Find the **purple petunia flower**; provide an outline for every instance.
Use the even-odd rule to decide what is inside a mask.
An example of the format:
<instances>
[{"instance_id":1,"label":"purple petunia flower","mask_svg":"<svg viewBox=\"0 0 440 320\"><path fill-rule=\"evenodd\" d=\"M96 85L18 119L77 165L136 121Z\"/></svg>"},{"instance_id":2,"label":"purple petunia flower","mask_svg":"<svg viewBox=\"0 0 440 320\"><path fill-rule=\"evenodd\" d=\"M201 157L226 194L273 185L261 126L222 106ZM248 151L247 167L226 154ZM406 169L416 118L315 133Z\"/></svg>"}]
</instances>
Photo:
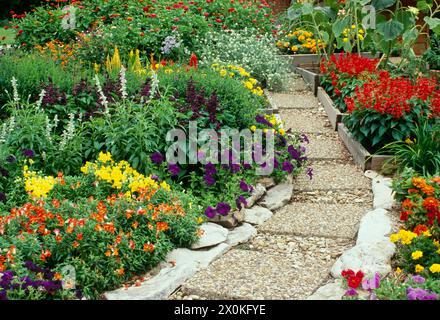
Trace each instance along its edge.
<instances>
[{"instance_id":1,"label":"purple petunia flower","mask_svg":"<svg viewBox=\"0 0 440 320\"><path fill-rule=\"evenodd\" d=\"M215 165L210 162L205 165L205 171L207 175L213 175L217 173L217 169L216 169Z\"/></svg>"},{"instance_id":2,"label":"purple petunia flower","mask_svg":"<svg viewBox=\"0 0 440 320\"><path fill-rule=\"evenodd\" d=\"M26 149L22 150L22 155L27 158L33 158L34 156L34 151L30 149Z\"/></svg>"},{"instance_id":3,"label":"purple petunia flower","mask_svg":"<svg viewBox=\"0 0 440 320\"><path fill-rule=\"evenodd\" d=\"M0 291L0 300L8 300L7 296L7 292L5 290L1 290L3 291Z\"/></svg>"},{"instance_id":4,"label":"purple petunia flower","mask_svg":"<svg viewBox=\"0 0 440 320\"><path fill-rule=\"evenodd\" d=\"M249 187L245 181L243 180L241 180L240 183L240 189L244 192L249 192Z\"/></svg>"},{"instance_id":5,"label":"purple petunia flower","mask_svg":"<svg viewBox=\"0 0 440 320\"><path fill-rule=\"evenodd\" d=\"M218 214L225 216L227 216L231 209L230 205L226 203L222 202L219 202L216 207L216 210Z\"/></svg>"},{"instance_id":6,"label":"purple petunia flower","mask_svg":"<svg viewBox=\"0 0 440 320\"><path fill-rule=\"evenodd\" d=\"M293 166L289 161L284 161L286 162L283 162L282 166L282 170L288 172L288 173L292 173L294 167Z\"/></svg>"},{"instance_id":7,"label":"purple petunia flower","mask_svg":"<svg viewBox=\"0 0 440 320\"><path fill-rule=\"evenodd\" d=\"M412 275L412 280L416 283L423 283L425 282L425 278L419 275L414 275L413 277Z\"/></svg>"},{"instance_id":8,"label":"purple petunia flower","mask_svg":"<svg viewBox=\"0 0 440 320\"><path fill-rule=\"evenodd\" d=\"M269 126L269 127L273 127L273 125L261 115L257 115L255 119L257 123L263 124Z\"/></svg>"},{"instance_id":9,"label":"purple petunia flower","mask_svg":"<svg viewBox=\"0 0 440 320\"><path fill-rule=\"evenodd\" d=\"M236 173L240 171L240 165L238 164L231 164L230 168L232 173Z\"/></svg>"},{"instance_id":10,"label":"purple petunia flower","mask_svg":"<svg viewBox=\"0 0 440 320\"><path fill-rule=\"evenodd\" d=\"M252 169L252 165L248 163L244 163L243 166L243 167L245 170L249 170Z\"/></svg>"},{"instance_id":11,"label":"purple petunia flower","mask_svg":"<svg viewBox=\"0 0 440 320\"><path fill-rule=\"evenodd\" d=\"M178 165L176 164L172 164L171 162L168 166L168 170L169 170L172 176L175 176L179 174L180 173L180 169Z\"/></svg>"},{"instance_id":12,"label":"purple petunia flower","mask_svg":"<svg viewBox=\"0 0 440 320\"><path fill-rule=\"evenodd\" d=\"M152 176L151 174L151 179L157 181L159 180L159 177L157 175L153 174Z\"/></svg>"},{"instance_id":13,"label":"purple petunia flower","mask_svg":"<svg viewBox=\"0 0 440 320\"><path fill-rule=\"evenodd\" d=\"M380 284L380 274L376 272L373 278L369 280L368 279L364 279L362 282L362 287L365 291L366 290L370 291L378 288Z\"/></svg>"},{"instance_id":14,"label":"purple petunia flower","mask_svg":"<svg viewBox=\"0 0 440 320\"><path fill-rule=\"evenodd\" d=\"M205 174L204 176L204 180L207 185L207 186L211 186L215 184L216 182L216 181L211 175Z\"/></svg>"},{"instance_id":15,"label":"purple petunia flower","mask_svg":"<svg viewBox=\"0 0 440 320\"><path fill-rule=\"evenodd\" d=\"M311 168L307 168L307 171L306 173L309 177L311 181L313 177L313 169Z\"/></svg>"},{"instance_id":16,"label":"purple petunia flower","mask_svg":"<svg viewBox=\"0 0 440 320\"><path fill-rule=\"evenodd\" d=\"M407 290L407 296L408 300L438 300L438 295L429 291L425 290L421 288L416 288L408 287Z\"/></svg>"},{"instance_id":17,"label":"purple petunia flower","mask_svg":"<svg viewBox=\"0 0 440 320\"><path fill-rule=\"evenodd\" d=\"M347 296L357 296L358 294L358 293L354 288L350 288L352 289L347 290L344 295Z\"/></svg>"},{"instance_id":18,"label":"purple petunia flower","mask_svg":"<svg viewBox=\"0 0 440 320\"><path fill-rule=\"evenodd\" d=\"M210 206L208 206L205 211L205 215L209 218L214 218L216 215L217 214L216 209Z\"/></svg>"},{"instance_id":19,"label":"purple petunia flower","mask_svg":"<svg viewBox=\"0 0 440 320\"><path fill-rule=\"evenodd\" d=\"M150 157L153 162L153 163L160 164L164 161L164 159L163 155L159 152L154 152L156 153L153 153Z\"/></svg>"},{"instance_id":20,"label":"purple petunia flower","mask_svg":"<svg viewBox=\"0 0 440 320\"><path fill-rule=\"evenodd\" d=\"M292 158L292 159L297 160L301 157L301 152L296 149L293 145L289 145L287 150L288 150L289 153Z\"/></svg>"},{"instance_id":21,"label":"purple petunia flower","mask_svg":"<svg viewBox=\"0 0 440 320\"><path fill-rule=\"evenodd\" d=\"M243 209L242 208L242 205L247 206L247 202L244 196L240 195L242 196L239 196L236 200L236 205L239 210Z\"/></svg>"}]
</instances>

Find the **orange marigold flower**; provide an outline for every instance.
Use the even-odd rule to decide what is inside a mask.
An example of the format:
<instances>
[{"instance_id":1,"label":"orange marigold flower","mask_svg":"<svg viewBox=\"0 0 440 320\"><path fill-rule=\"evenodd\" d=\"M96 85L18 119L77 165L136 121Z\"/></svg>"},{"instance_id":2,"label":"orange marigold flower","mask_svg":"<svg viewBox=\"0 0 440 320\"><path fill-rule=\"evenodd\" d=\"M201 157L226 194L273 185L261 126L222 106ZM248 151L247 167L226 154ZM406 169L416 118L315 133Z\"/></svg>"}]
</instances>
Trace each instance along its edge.
<instances>
[{"instance_id":1,"label":"orange marigold flower","mask_svg":"<svg viewBox=\"0 0 440 320\"><path fill-rule=\"evenodd\" d=\"M406 209L410 209L414 207L414 205L411 200L412 199L406 198L402 203L402 208Z\"/></svg>"},{"instance_id":2,"label":"orange marigold flower","mask_svg":"<svg viewBox=\"0 0 440 320\"><path fill-rule=\"evenodd\" d=\"M424 178L414 177L412 179L412 184L416 187L420 189L424 187L426 184L426 180Z\"/></svg>"},{"instance_id":3,"label":"orange marigold flower","mask_svg":"<svg viewBox=\"0 0 440 320\"><path fill-rule=\"evenodd\" d=\"M125 271L124 268L121 268L116 270L117 275L121 276L124 275Z\"/></svg>"},{"instance_id":4,"label":"orange marigold flower","mask_svg":"<svg viewBox=\"0 0 440 320\"><path fill-rule=\"evenodd\" d=\"M74 241L72 245L74 247L72 248L77 248L79 245L80 244L76 241Z\"/></svg>"},{"instance_id":5,"label":"orange marigold flower","mask_svg":"<svg viewBox=\"0 0 440 320\"><path fill-rule=\"evenodd\" d=\"M428 231L428 227L424 225L418 225L414 228L413 232L417 234L418 236L424 232Z\"/></svg>"},{"instance_id":6,"label":"orange marigold flower","mask_svg":"<svg viewBox=\"0 0 440 320\"><path fill-rule=\"evenodd\" d=\"M418 193L419 192L418 189L415 189L411 188L409 189L408 190L409 195L410 194L414 193Z\"/></svg>"},{"instance_id":7,"label":"orange marigold flower","mask_svg":"<svg viewBox=\"0 0 440 320\"><path fill-rule=\"evenodd\" d=\"M143 250L146 252L150 252L150 253L154 251L155 247L154 248L154 244L149 243L145 243L143 246Z\"/></svg>"},{"instance_id":8,"label":"orange marigold flower","mask_svg":"<svg viewBox=\"0 0 440 320\"><path fill-rule=\"evenodd\" d=\"M423 202L423 204L422 204L425 209L431 211L437 209L439 205L439 201L435 198L431 197L427 197Z\"/></svg>"},{"instance_id":9,"label":"orange marigold flower","mask_svg":"<svg viewBox=\"0 0 440 320\"><path fill-rule=\"evenodd\" d=\"M57 272L56 274L55 272L54 279L59 281L62 280L62 275L61 274Z\"/></svg>"},{"instance_id":10,"label":"orange marigold flower","mask_svg":"<svg viewBox=\"0 0 440 320\"><path fill-rule=\"evenodd\" d=\"M433 186L429 185L427 185L423 187L422 190L426 195L430 195L430 196L434 194L435 190Z\"/></svg>"},{"instance_id":11,"label":"orange marigold flower","mask_svg":"<svg viewBox=\"0 0 440 320\"><path fill-rule=\"evenodd\" d=\"M168 223L166 222L157 222L156 225L157 231L167 231L169 228Z\"/></svg>"}]
</instances>

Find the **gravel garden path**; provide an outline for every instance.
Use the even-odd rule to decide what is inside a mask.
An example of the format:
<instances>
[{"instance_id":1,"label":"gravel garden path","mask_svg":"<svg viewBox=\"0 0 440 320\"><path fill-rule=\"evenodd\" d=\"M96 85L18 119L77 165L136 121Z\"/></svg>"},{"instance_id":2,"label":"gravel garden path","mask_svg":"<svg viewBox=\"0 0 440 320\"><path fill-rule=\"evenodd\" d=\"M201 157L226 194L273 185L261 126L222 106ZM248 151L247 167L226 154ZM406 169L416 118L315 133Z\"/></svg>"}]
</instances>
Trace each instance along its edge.
<instances>
[{"instance_id":1,"label":"gravel garden path","mask_svg":"<svg viewBox=\"0 0 440 320\"><path fill-rule=\"evenodd\" d=\"M336 132L332 130L325 114L317 100L305 85L302 79L298 78L294 81L291 92L279 93L271 93L272 101L277 105L286 129L304 133L309 137L308 154L314 174L312 181L304 174L293 181L293 195L288 204L274 211L272 217L257 227L258 233L252 240L234 247L210 265L185 282L180 289L172 295L169 299L305 299L314 293L316 289L330 281L330 270L336 259L346 250L354 245L361 218L372 206L371 182L353 162L345 148L340 141Z\"/></svg>"}]
</instances>

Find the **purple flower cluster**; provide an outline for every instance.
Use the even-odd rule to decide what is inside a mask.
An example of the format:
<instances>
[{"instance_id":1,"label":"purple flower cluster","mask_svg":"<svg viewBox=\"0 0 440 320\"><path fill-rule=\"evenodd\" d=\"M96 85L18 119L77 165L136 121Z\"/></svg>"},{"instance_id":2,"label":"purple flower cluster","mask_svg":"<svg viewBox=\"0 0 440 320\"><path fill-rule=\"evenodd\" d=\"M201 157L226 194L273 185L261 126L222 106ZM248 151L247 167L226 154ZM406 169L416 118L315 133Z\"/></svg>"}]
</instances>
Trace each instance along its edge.
<instances>
[{"instance_id":1,"label":"purple flower cluster","mask_svg":"<svg viewBox=\"0 0 440 320\"><path fill-rule=\"evenodd\" d=\"M67 101L67 97L65 93L63 92L57 87L52 83L52 79L49 78L49 83L42 88L45 90L45 94L42 100L42 105L46 107L47 106L52 106L56 104L61 105L66 105Z\"/></svg>"},{"instance_id":2,"label":"purple flower cluster","mask_svg":"<svg viewBox=\"0 0 440 320\"><path fill-rule=\"evenodd\" d=\"M205 211L205 215L209 218L213 218L218 214L223 216L227 216L231 210L231 206L228 204L223 202L219 202L216 207L216 208L210 207L209 205Z\"/></svg>"},{"instance_id":3,"label":"purple flower cluster","mask_svg":"<svg viewBox=\"0 0 440 320\"><path fill-rule=\"evenodd\" d=\"M210 162L205 165L205 171L204 180L207 185L207 186L211 186L215 184L216 182L216 181L213 176L214 175L217 173L217 169L216 169L215 165Z\"/></svg>"},{"instance_id":4,"label":"purple flower cluster","mask_svg":"<svg viewBox=\"0 0 440 320\"><path fill-rule=\"evenodd\" d=\"M55 294L58 290L62 290L62 282L58 280L54 280L55 273L50 270L46 268L42 268L36 265L30 261L26 261L24 266L31 272L41 274L43 279L39 280L32 280L30 276L19 277L14 275L13 271L8 270L3 272L0 276L0 300L8 300L8 291L19 290L23 290L27 294L30 288L44 290L47 294L51 295Z\"/></svg>"},{"instance_id":5,"label":"purple flower cluster","mask_svg":"<svg viewBox=\"0 0 440 320\"><path fill-rule=\"evenodd\" d=\"M158 164L159 164L163 163L164 159L163 155L159 152L154 152L156 153L153 153L150 157L153 163Z\"/></svg>"},{"instance_id":6,"label":"purple flower cluster","mask_svg":"<svg viewBox=\"0 0 440 320\"><path fill-rule=\"evenodd\" d=\"M33 150L31 149L23 149L22 151L22 155L27 158L33 158L35 154Z\"/></svg>"},{"instance_id":7,"label":"purple flower cluster","mask_svg":"<svg viewBox=\"0 0 440 320\"><path fill-rule=\"evenodd\" d=\"M247 202L244 196L240 195L236 200L236 205L239 210L243 209L242 208L242 204L244 206L247 206Z\"/></svg>"},{"instance_id":8,"label":"purple flower cluster","mask_svg":"<svg viewBox=\"0 0 440 320\"><path fill-rule=\"evenodd\" d=\"M269 127L273 127L273 126L269 121L265 119L265 117L261 115L257 115L255 119L257 123L259 123L265 125Z\"/></svg>"},{"instance_id":9,"label":"purple flower cluster","mask_svg":"<svg viewBox=\"0 0 440 320\"><path fill-rule=\"evenodd\" d=\"M408 287L407 290L407 296L408 300L438 300L438 295L435 293L426 290L421 288L416 288Z\"/></svg>"},{"instance_id":10,"label":"purple flower cluster","mask_svg":"<svg viewBox=\"0 0 440 320\"><path fill-rule=\"evenodd\" d=\"M168 165L168 169L172 176L176 176L180 173L180 169L178 165L177 164L169 163Z\"/></svg>"}]
</instances>

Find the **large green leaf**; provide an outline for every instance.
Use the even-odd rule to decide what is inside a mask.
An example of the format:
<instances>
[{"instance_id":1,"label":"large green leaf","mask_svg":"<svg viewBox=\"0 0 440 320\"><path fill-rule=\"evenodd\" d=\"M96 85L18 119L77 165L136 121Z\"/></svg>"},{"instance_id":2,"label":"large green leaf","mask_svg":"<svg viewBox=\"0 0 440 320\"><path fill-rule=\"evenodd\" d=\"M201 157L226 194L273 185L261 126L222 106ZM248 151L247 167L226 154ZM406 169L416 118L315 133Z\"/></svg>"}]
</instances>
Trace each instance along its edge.
<instances>
[{"instance_id":1,"label":"large green leaf","mask_svg":"<svg viewBox=\"0 0 440 320\"><path fill-rule=\"evenodd\" d=\"M379 23L377 26L377 30L383 37L385 41L389 41L394 40L400 35L401 35L404 30L404 26L401 22L394 20L390 20L384 23Z\"/></svg>"},{"instance_id":2,"label":"large green leaf","mask_svg":"<svg viewBox=\"0 0 440 320\"><path fill-rule=\"evenodd\" d=\"M344 29L348 27L349 23L349 17L347 16L340 20L338 20L333 24L332 29L335 36L335 37L339 37L342 33Z\"/></svg>"},{"instance_id":3,"label":"large green leaf","mask_svg":"<svg viewBox=\"0 0 440 320\"><path fill-rule=\"evenodd\" d=\"M407 11L403 11L399 10L395 15L396 19L403 24L405 29L407 29L415 26L415 18L413 14L411 12Z\"/></svg>"},{"instance_id":4,"label":"large green leaf","mask_svg":"<svg viewBox=\"0 0 440 320\"><path fill-rule=\"evenodd\" d=\"M397 1L395 0L373 0L371 4L376 10L377 11L382 10L391 6Z\"/></svg>"},{"instance_id":5,"label":"large green leaf","mask_svg":"<svg viewBox=\"0 0 440 320\"><path fill-rule=\"evenodd\" d=\"M440 26L440 19L438 18L425 17L424 20L428 25L429 25L430 29L434 29Z\"/></svg>"}]
</instances>

